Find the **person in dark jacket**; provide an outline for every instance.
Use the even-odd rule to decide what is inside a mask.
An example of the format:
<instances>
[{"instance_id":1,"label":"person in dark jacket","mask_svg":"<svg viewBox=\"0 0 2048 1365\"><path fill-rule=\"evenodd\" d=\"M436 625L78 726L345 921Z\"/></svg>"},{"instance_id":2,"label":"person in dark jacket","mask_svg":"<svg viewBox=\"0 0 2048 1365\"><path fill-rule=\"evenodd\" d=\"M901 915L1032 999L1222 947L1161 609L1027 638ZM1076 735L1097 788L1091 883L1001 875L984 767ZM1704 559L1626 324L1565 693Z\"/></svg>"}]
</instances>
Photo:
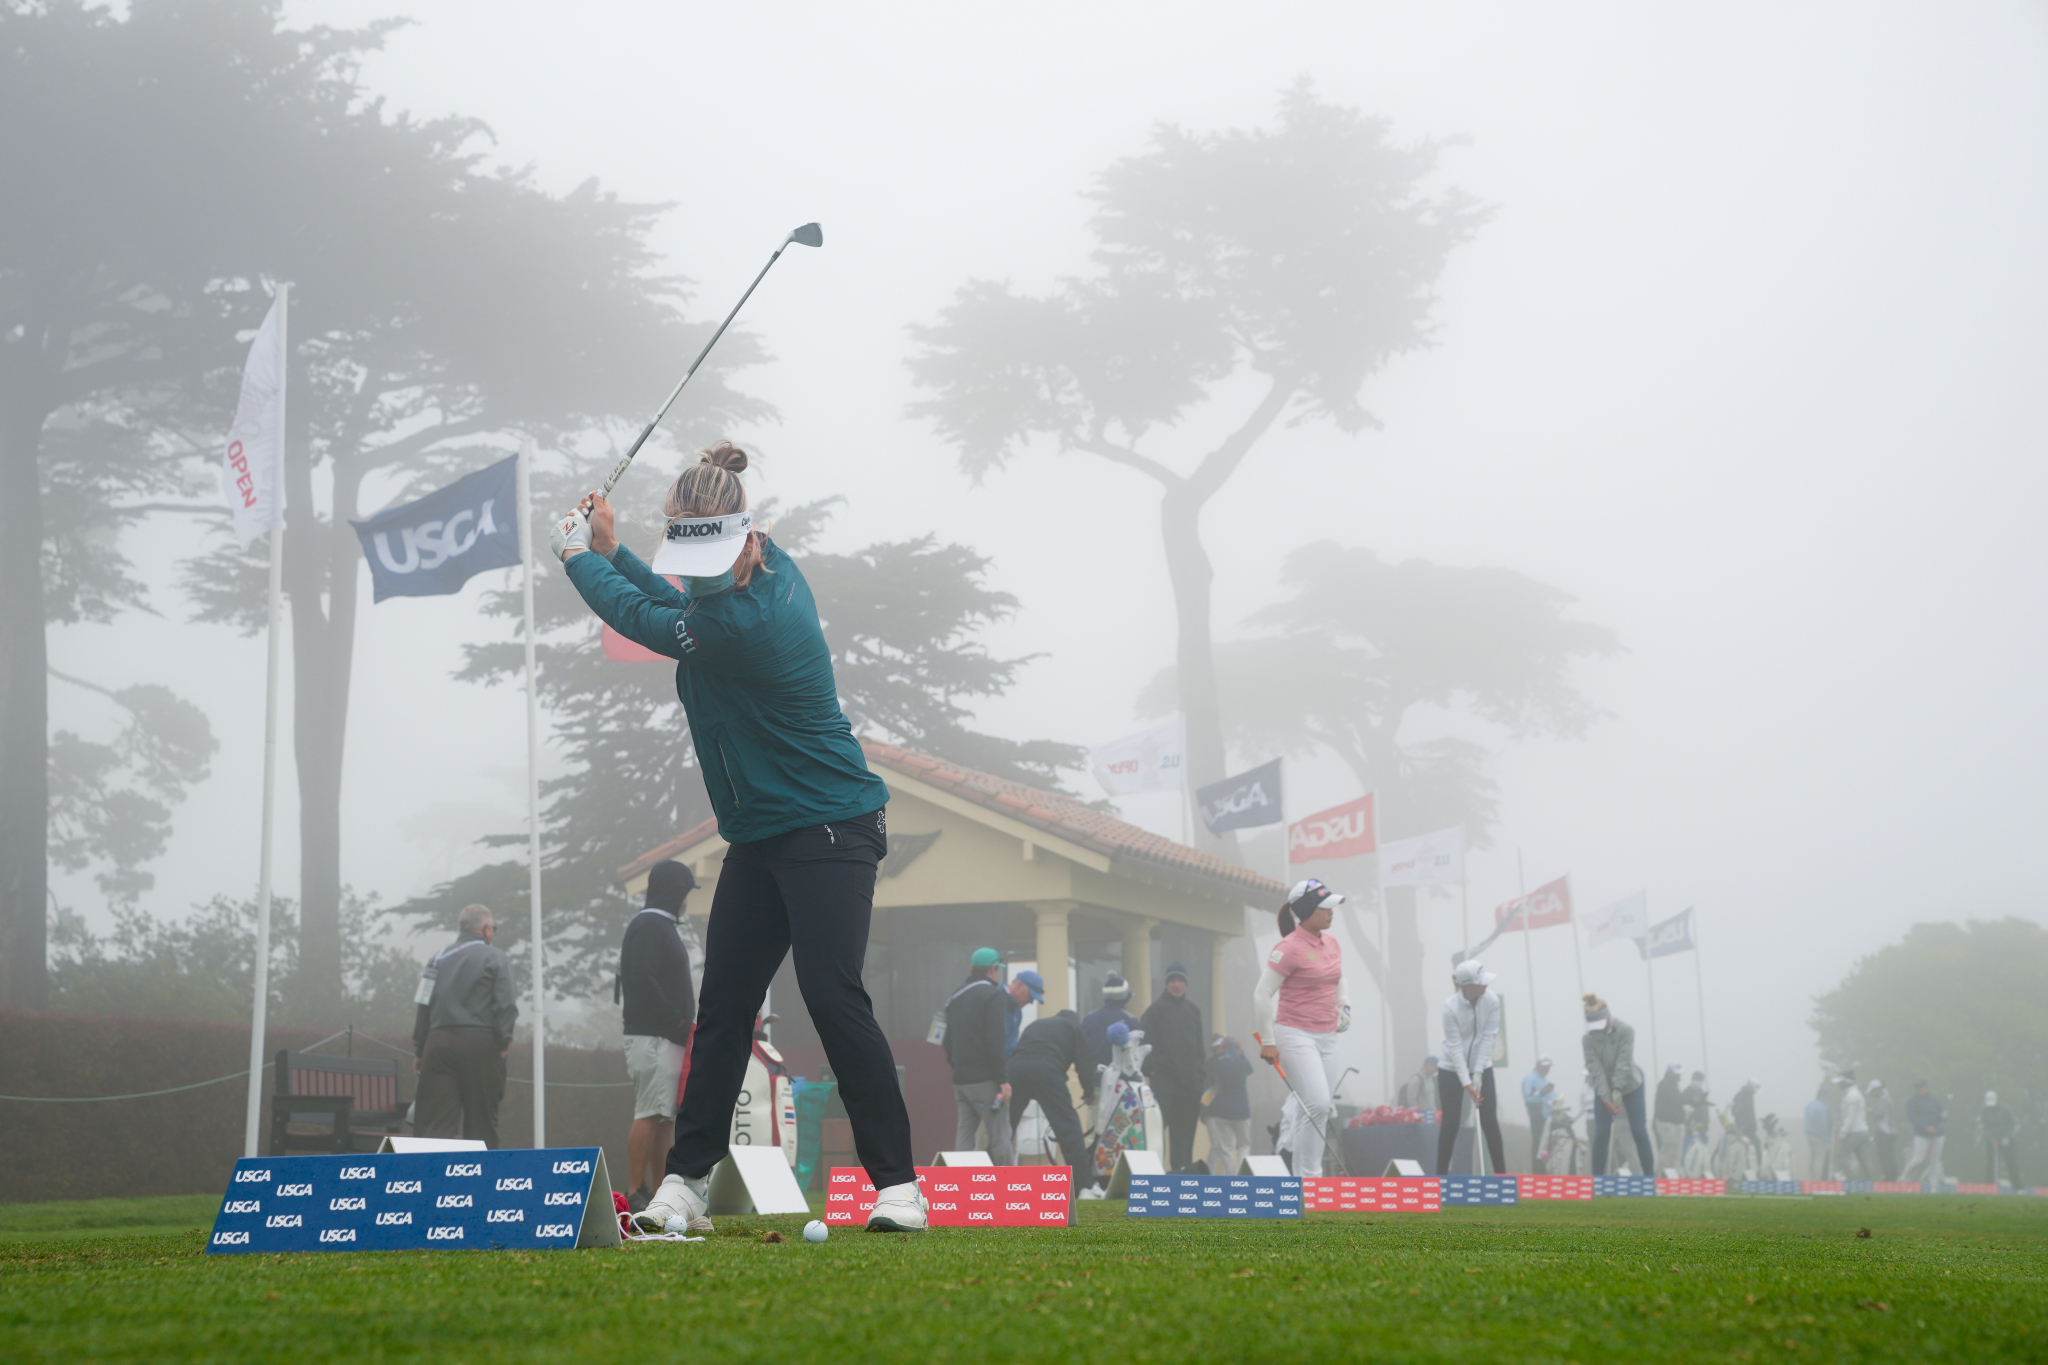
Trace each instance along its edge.
<instances>
[{"instance_id":1,"label":"person in dark jacket","mask_svg":"<svg viewBox=\"0 0 2048 1365\"><path fill-rule=\"evenodd\" d=\"M1911 1156L1900 1176L1901 1181L1917 1181L1938 1187L1944 1178L1942 1151L1945 1140L1944 1108L1940 1099L1933 1095L1926 1080L1914 1081L1913 1093L1906 1102L1906 1119L1913 1141Z\"/></svg>"},{"instance_id":2,"label":"person in dark jacket","mask_svg":"<svg viewBox=\"0 0 2048 1365\"><path fill-rule=\"evenodd\" d=\"M1006 1018L1005 1053L1013 1052L1019 1041L1023 1010L1026 1006L1042 1003L1044 996L1044 984L1042 976L1036 970L1026 969L1018 972L1008 985L1010 1003Z\"/></svg>"},{"instance_id":3,"label":"person in dark jacket","mask_svg":"<svg viewBox=\"0 0 2048 1365\"><path fill-rule=\"evenodd\" d=\"M957 1117L955 1151L986 1150L996 1165L1013 1165L1012 1130L1008 1110L1012 1091L1007 1072L1005 1029L1010 1000L998 979L1004 967L998 950L986 946L973 952L968 980L946 1001L943 1047L952 1072ZM980 1146L982 1129L987 1129L986 1147Z\"/></svg>"},{"instance_id":4,"label":"person in dark jacket","mask_svg":"<svg viewBox=\"0 0 2048 1365\"><path fill-rule=\"evenodd\" d=\"M1064 1160L1071 1167L1070 1200L1080 1191L1088 1148L1066 1079L1070 1067L1077 1073L1085 1100L1092 1102L1096 1089L1095 1078L1084 1073L1086 1049L1079 1018L1072 1010L1063 1010L1025 1026L1008 1061L1010 1082L1009 1121L1014 1132L1028 1105L1036 1102L1045 1117Z\"/></svg>"},{"instance_id":5,"label":"person in dark jacket","mask_svg":"<svg viewBox=\"0 0 2048 1365\"><path fill-rule=\"evenodd\" d=\"M1683 1068L1677 1063L1670 1063L1657 1086L1653 1102L1652 1119L1654 1140L1665 1164L1675 1166L1681 1163L1688 1118L1688 1108L1680 1082Z\"/></svg>"},{"instance_id":6,"label":"person in dark jacket","mask_svg":"<svg viewBox=\"0 0 2048 1365\"><path fill-rule=\"evenodd\" d=\"M498 1146L497 1119L506 1084L505 1061L519 1013L511 962L494 944L494 919L488 907L472 904L460 912L457 939L427 963L416 998L415 1069L420 1077L415 1097L414 1131L418 1136L480 1140L493 1150Z\"/></svg>"},{"instance_id":7,"label":"person in dark jacket","mask_svg":"<svg viewBox=\"0 0 2048 1365\"><path fill-rule=\"evenodd\" d=\"M630 1204L635 1211L644 1208L659 1177L670 1143L695 1008L689 952L681 937L680 920L689 892L697 887L693 873L680 862L665 860L650 868L643 907L629 922L622 936L616 990L622 1008L626 1066L635 1090L635 1112L628 1139Z\"/></svg>"},{"instance_id":8,"label":"person in dark jacket","mask_svg":"<svg viewBox=\"0 0 2048 1365\"><path fill-rule=\"evenodd\" d=\"M1207 1065L1208 1097L1205 1112L1211 1147L1210 1167L1215 1174L1235 1175L1250 1152L1250 1104L1247 1085L1254 1069L1235 1038L1220 1036L1214 1039Z\"/></svg>"},{"instance_id":9,"label":"person in dark jacket","mask_svg":"<svg viewBox=\"0 0 2048 1365\"><path fill-rule=\"evenodd\" d=\"M1763 1144L1759 1130L1755 1104L1755 1095L1760 1083L1753 1078L1747 1080L1737 1092L1731 1106L1733 1124L1737 1132L1748 1141L1757 1152L1761 1155Z\"/></svg>"},{"instance_id":10,"label":"person in dark jacket","mask_svg":"<svg viewBox=\"0 0 2048 1365\"><path fill-rule=\"evenodd\" d=\"M1151 1050L1142 1068L1151 1085L1167 1130L1170 1170L1179 1171L1191 1165L1205 1079L1207 1049L1200 1009L1187 995L1188 975L1182 964L1176 961L1167 968L1165 991L1146 1011L1140 1022Z\"/></svg>"},{"instance_id":11,"label":"person in dark jacket","mask_svg":"<svg viewBox=\"0 0 2048 1365\"><path fill-rule=\"evenodd\" d=\"M1138 1017L1130 1014L1126 1007L1133 990L1120 973L1110 972L1105 980L1102 992L1103 1004L1083 1018L1081 1022L1088 1053L1085 1060L1090 1075L1099 1075L1099 1068L1111 1064L1114 1050L1107 1036L1111 1025L1122 1023L1133 1029L1141 1027Z\"/></svg>"},{"instance_id":12,"label":"person in dark jacket","mask_svg":"<svg viewBox=\"0 0 2048 1365\"><path fill-rule=\"evenodd\" d=\"M634 1222L646 1230L708 1226L709 1176L729 1149L734 1109L752 1055L754 1024L774 974L793 955L796 980L838 1084L859 1159L878 1190L868 1228L904 1232L928 1227L927 1205L916 1184L910 1122L891 1051L863 982L878 866L886 851L887 787L871 770L844 714L815 598L797 564L754 524L741 474L749 462L745 450L721 441L685 467L666 494L661 548L650 566L617 541L612 506L594 491L551 530L550 541L567 577L595 614L632 642L677 661L676 686L719 833L728 845L708 922L704 984L685 1091L662 1185Z\"/></svg>"},{"instance_id":13,"label":"person in dark jacket","mask_svg":"<svg viewBox=\"0 0 2048 1365\"><path fill-rule=\"evenodd\" d=\"M2014 1188L2021 1186L2016 1157L2017 1120L2011 1109L2001 1103L1995 1091L1987 1091L1979 1117L1980 1128L1986 1149L1986 1183L2004 1183Z\"/></svg>"}]
</instances>

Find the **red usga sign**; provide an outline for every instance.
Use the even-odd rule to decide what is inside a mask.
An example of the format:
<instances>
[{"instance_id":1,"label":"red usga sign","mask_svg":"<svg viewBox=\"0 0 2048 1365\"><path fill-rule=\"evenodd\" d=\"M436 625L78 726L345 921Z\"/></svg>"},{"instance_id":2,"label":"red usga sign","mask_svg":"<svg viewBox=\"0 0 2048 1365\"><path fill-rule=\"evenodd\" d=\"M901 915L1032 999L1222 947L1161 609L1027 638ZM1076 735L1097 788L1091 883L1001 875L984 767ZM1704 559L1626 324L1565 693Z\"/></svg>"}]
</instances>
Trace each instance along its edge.
<instances>
[{"instance_id":1,"label":"red usga sign","mask_svg":"<svg viewBox=\"0 0 2048 1365\"><path fill-rule=\"evenodd\" d=\"M935 1227L1066 1227L1070 1221L1071 1172L1067 1167L1015 1166L1007 1167L917 1167L918 1184L927 1201L930 1224ZM876 1200L876 1190L864 1169L835 1167L829 1171L824 1221L828 1224L864 1224Z\"/></svg>"}]
</instances>

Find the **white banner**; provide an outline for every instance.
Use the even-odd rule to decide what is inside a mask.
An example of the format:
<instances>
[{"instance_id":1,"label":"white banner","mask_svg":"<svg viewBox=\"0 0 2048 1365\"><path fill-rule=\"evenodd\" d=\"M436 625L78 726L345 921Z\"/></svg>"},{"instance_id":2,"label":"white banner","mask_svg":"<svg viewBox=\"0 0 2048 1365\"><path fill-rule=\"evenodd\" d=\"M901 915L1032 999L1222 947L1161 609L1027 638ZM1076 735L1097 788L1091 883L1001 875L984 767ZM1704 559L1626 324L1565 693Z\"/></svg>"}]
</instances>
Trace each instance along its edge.
<instances>
[{"instance_id":1,"label":"white banner","mask_svg":"<svg viewBox=\"0 0 2048 1365\"><path fill-rule=\"evenodd\" d=\"M1091 750L1092 771L1108 794L1121 795L1157 790L1184 790L1186 785L1185 736L1184 719L1179 717L1132 736L1100 744Z\"/></svg>"},{"instance_id":2,"label":"white banner","mask_svg":"<svg viewBox=\"0 0 2048 1365\"><path fill-rule=\"evenodd\" d=\"M1379 852L1380 882L1382 886L1417 886L1463 882L1463 827L1452 827L1407 839L1381 843Z\"/></svg>"},{"instance_id":3,"label":"white banner","mask_svg":"<svg viewBox=\"0 0 2048 1365\"><path fill-rule=\"evenodd\" d=\"M1649 931L1646 892L1640 891L1588 916L1589 946L1599 946L1607 942L1643 939Z\"/></svg>"},{"instance_id":4,"label":"white banner","mask_svg":"<svg viewBox=\"0 0 2048 1365\"><path fill-rule=\"evenodd\" d=\"M227 436L221 473L222 493L233 510L235 529L243 548L284 521L283 463L284 377L277 306L274 302L250 347L236 414Z\"/></svg>"}]
</instances>

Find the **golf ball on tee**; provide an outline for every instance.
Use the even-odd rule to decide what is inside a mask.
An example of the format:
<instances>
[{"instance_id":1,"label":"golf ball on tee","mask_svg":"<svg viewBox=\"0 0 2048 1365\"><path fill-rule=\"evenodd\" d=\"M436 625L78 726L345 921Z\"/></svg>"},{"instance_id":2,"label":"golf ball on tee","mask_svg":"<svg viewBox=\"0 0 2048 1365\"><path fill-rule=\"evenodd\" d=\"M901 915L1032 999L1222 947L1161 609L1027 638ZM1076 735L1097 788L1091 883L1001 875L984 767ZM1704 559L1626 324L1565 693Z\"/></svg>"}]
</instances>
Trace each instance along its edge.
<instances>
[{"instance_id":1,"label":"golf ball on tee","mask_svg":"<svg viewBox=\"0 0 2048 1365\"><path fill-rule=\"evenodd\" d=\"M805 1226L803 1234L806 1242L821 1243L827 1240L829 1233L827 1226L821 1221L813 1220Z\"/></svg>"}]
</instances>

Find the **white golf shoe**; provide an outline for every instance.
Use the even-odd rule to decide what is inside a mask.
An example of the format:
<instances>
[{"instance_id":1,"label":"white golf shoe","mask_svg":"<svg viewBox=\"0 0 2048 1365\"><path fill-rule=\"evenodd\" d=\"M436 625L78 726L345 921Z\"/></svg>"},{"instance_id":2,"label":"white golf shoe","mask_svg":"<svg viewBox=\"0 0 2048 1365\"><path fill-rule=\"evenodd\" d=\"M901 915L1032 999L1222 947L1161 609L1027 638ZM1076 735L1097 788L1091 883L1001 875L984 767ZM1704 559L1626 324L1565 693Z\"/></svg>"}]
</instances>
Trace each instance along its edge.
<instances>
[{"instance_id":1,"label":"white golf shoe","mask_svg":"<svg viewBox=\"0 0 2048 1365\"><path fill-rule=\"evenodd\" d=\"M878 1191L876 1201L865 1227L871 1231L907 1231L924 1230L928 1227L927 1202L914 1181L888 1187Z\"/></svg>"},{"instance_id":2,"label":"white golf shoe","mask_svg":"<svg viewBox=\"0 0 2048 1365\"><path fill-rule=\"evenodd\" d=\"M669 1173L644 1209L630 1216L635 1227L645 1233L681 1232L708 1233L713 1229L708 1213L708 1176L690 1179Z\"/></svg>"}]
</instances>

